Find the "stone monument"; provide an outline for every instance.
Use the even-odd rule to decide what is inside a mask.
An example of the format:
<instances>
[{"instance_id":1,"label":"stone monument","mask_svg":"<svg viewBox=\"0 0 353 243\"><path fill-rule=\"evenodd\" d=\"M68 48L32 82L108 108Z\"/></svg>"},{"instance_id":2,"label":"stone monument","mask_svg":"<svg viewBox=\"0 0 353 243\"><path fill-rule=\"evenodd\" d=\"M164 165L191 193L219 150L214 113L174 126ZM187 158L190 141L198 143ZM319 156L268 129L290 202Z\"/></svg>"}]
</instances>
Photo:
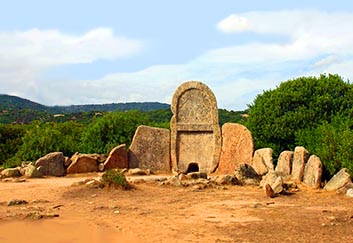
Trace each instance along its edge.
<instances>
[{"instance_id":1,"label":"stone monument","mask_svg":"<svg viewBox=\"0 0 353 243\"><path fill-rule=\"evenodd\" d=\"M170 125L171 131L171 155L172 169L184 172L192 172L197 171L209 173L214 172L218 165L221 148L221 136L218 118L218 111L215 97L212 91L203 83L195 81L190 81L184 83L178 87L173 96L172 100L171 109L173 114Z\"/></svg>"}]
</instances>

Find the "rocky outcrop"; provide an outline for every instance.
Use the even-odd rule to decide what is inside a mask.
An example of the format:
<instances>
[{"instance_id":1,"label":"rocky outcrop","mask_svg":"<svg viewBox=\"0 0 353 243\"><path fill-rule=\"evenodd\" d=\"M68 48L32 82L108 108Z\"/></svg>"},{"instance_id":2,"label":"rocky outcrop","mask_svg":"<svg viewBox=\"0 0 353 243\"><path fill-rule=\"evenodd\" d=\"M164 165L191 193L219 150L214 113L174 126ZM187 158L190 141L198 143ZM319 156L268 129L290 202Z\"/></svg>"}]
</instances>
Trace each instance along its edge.
<instances>
[{"instance_id":1,"label":"rocky outcrop","mask_svg":"<svg viewBox=\"0 0 353 243\"><path fill-rule=\"evenodd\" d=\"M297 146L299 147L296 147L294 152L292 166L292 174L291 172L292 179L298 181L302 181L304 174L305 165L310 155L308 151L303 147Z\"/></svg>"},{"instance_id":2,"label":"rocky outcrop","mask_svg":"<svg viewBox=\"0 0 353 243\"><path fill-rule=\"evenodd\" d=\"M244 163L251 164L254 151L254 145L252 136L249 130L244 126L240 124L234 123L225 123L222 127L222 146L220 160L217 171L220 174L232 174L236 168L239 164Z\"/></svg>"},{"instance_id":3,"label":"rocky outcrop","mask_svg":"<svg viewBox=\"0 0 353 243\"><path fill-rule=\"evenodd\" d=\"M339 189L352 182L351 179L351 178L346 168L342 168L337 174L335 174L325 186L324 189L328 191L334 191Z\"/></svg>"},{"instance_id":4,"label":"rocky outcrop","mask_svg":"<svg viewBox=\"0 0 353 243\"><path fill-rule=\"evenodd\" d=\"M119 168L121 169L124 168L128 168L128 157L125 144L122 144L112 149L109 154L108 157L104 163L104 170Z\"/></svg>"},{"instance_id":5,"label":"rocky outcrop","mask_svg":"<svg viewBox=\"0 0 353 243\"><path fill-rule=\"evenodd\" d=\"M76 154L71 158L72 162L68 168L67 169L67 174L81 173L96 172L97 170L98 156L95 154Z\"/></svg>"},{"instance_id":6,"label":"rocky outcrop","mask_svg":"<svg viewBox=\"0 0 353 243\"><path fill-rule=\"evenodd\" d=\"M274 170L272 152L273 154L273 150L270 148L263 148L255 151L254 156L252 162L252 166L255 170L257 173L257 174L261 176L266 174L268 171L273 170Z\"/></svg>"},{"instance_id":7,"label":"rocky outcrop","mask_svg":"<svg viewBox=\"0 0 353 243\"><path fill-rule=\"evenodd\" d=\"M246 164L240 164L234 173L235 176L238 180L239 185L259 185L260 181L260 177L256 172L250 165Z\"/></svg>"},{"instance_id":8,"label":"rocky outcrop","mask_svg":"<svg viewBox=\"0 0 353 243\"><path fill-rule=\"evenodd\" d=\"M150 169L153 171L157 171L170 172L171 167L170 162L170 131L167 129L157 128L145 126L139 126L136 131L131 145L129 149L128 155L129 161L129 167L132 168Z\"/></svg>"},{"instance_id":9,"label":"rocky outcrop","mask_svg":"<svg viewBox=\"0 0 353 243\"><path fill-rule=\"evenodd\" d=\"M303 183L310 187L315 188L319 188L321 183L321 179L323 171L322 164L320 158L315 155L311 155L307 163L306 164L304 172L304 176Z\"/></svg>"},{"instance_id":10,"label":"rocky outcrop","mask_svg":"<svg viewBox=\"0 0 353 243\"><path fill-rule=\"evenodd\" d=\"M36 168L41 167L40 171L44 174L42 175L51 176L63 176L65 173L64 163L65 159L63 153L61 152L54 152L46 155L37 160L35 164Z\"/></svg>"},{"instance_id":11,"label":"rocky outcrop","mask_svg":"<svg viewBox=\"0 0 353 243\"><path fill-rule=\"evenodd\" d=\"M276 168L275 170L277 174L282 176L286 176L291 174L292 167L292 163L294 152L290 151L283 151L279 156Z\"/></svg>"}]
</instances>

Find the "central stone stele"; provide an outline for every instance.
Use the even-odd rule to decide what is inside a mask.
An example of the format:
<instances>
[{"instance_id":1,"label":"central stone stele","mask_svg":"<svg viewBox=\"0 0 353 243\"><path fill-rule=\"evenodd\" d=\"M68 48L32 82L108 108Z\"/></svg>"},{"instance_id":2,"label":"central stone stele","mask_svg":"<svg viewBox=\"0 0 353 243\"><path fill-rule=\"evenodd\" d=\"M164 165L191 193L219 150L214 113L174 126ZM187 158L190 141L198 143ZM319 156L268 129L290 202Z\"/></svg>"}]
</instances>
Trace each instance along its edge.
<instances>
[{"instance_id":1,"label":"central stone stele","mask_svg":"<svg viewBox=\"0 0 353 243\"><path fill-rule=\"evenodd\" d=\"M172 100L171 109L173 114L170 125L171 131L171 160L173 169L185 172L199 171L209 173L214 172L217 167L219 160L221 148L221 136L218 118L218 111L215 97L212 91L203 83L195 81L190 81L184 83L178 87L173 96Z\"/></svg>"}]
</instances>

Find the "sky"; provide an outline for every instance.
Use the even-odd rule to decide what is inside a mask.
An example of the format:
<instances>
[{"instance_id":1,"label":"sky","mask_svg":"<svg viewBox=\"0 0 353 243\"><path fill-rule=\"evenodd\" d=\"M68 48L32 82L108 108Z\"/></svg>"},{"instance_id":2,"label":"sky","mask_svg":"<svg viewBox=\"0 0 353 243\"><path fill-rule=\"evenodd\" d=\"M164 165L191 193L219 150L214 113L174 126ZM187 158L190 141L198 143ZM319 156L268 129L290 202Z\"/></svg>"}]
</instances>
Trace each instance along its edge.
<instances>
[{"instance_id":1,"label":"sky","mask_svg":"<svg viewBox=\"0 0 353 243\"><path fill-rule=\"evenodd\" d=\"M0 94L16 95L46 105L67 105L157 101L170 104L174 91L185 81L195 80L205 83L215 94L219 108L231 110L244 110L260 94L265 90L273 89L282 82L304 76L317 76L323 73L339 74L347 81L353 81L353 0L280 0L248 0L188 0L168 1L156 0L142 1L105 0L95 1L82 0L38 1L0 0Z\"/></svg>"}]
</instances>

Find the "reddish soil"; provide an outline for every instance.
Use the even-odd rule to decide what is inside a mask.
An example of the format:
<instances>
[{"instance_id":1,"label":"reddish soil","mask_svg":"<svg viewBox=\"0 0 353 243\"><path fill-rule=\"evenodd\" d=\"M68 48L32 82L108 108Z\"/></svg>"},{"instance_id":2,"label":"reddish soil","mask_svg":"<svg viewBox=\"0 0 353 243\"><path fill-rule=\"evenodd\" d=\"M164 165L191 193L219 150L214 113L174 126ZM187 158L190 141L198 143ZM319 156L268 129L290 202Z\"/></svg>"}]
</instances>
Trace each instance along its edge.
<instances>
[{"instance_id":1,"label":"reddish soil","mask_svg":"<svg viewBox=\"0 0 353 243\"><path fill-rule=\"evenodd\" d=\"M136 184L136 189L128 191L89 188L85 186L71 186L73 182L83 180L83 177L30 179L22 183L0 182L0 242L44 242L63 243L76 242L214 242L353 242L353 199L321 190L311 190L301 186L298 192L269 199L263 190L255 187L228 186L224 188L210 188L202 190L165 186L149 183ZM60 217L33 220L25 217L32 212L39 212L50 215L56 214ZM30 203L16 206L7 206L7 202L12 199L23 199Z\"/></svg>"}]
</instances>

